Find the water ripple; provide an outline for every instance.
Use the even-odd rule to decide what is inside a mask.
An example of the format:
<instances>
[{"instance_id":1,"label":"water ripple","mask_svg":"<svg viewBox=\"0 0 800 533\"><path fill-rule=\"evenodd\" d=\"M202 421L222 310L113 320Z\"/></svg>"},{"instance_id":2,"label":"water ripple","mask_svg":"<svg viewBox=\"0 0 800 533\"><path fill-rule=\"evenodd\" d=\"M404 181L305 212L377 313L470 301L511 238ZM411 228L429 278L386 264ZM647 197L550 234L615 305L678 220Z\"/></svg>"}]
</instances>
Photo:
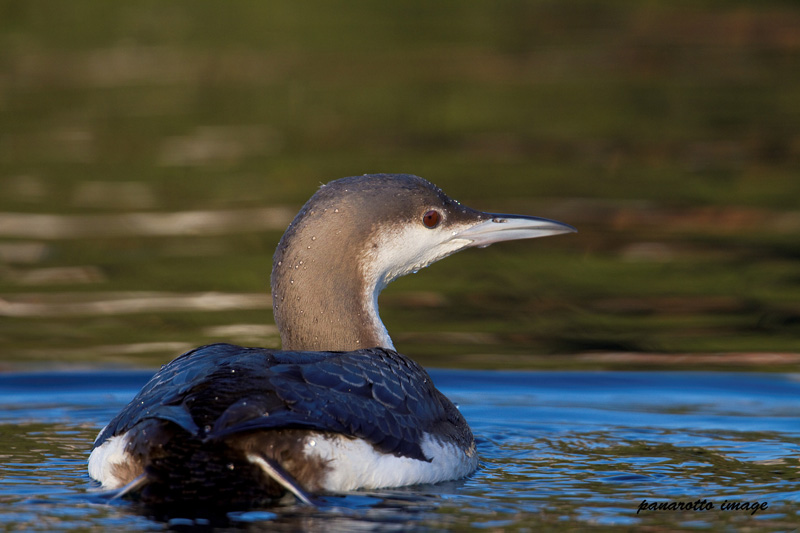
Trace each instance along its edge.
<instances>
[{"instance_id":1,"label":"water ripple","mask_svg":"<svg viewBox=\"0 0 800 533\"><path fill-rule=\"evenodd\" d=\"M227 525L267 524L276 529L401 531L410 528L445 530L472 530L538 527L564 530L596 525L612 528L645 526L678 529L730 527L791 528L798 523L800 428L790 413L800 408L800 383L793 374L583 372L486 372L435 370L430 373L445 393L456 399L476 433L482 468L469 479L442 484L324 496L322 507L311 511L293 505L233 514L225 518ZM118 411L149 377L149 372L73 372L0 375L0 501L0 524L6 529L47 530L135 530L207 525L180 518L162 522L151 520L129 502L108 502L96 493L84 469L89 448L99 428ZM701 501L713 504L713 510L649 511L641 505ZM723 510L731 501L738 505L767 503L764 511Z\"/></svg>"}]
</instances>

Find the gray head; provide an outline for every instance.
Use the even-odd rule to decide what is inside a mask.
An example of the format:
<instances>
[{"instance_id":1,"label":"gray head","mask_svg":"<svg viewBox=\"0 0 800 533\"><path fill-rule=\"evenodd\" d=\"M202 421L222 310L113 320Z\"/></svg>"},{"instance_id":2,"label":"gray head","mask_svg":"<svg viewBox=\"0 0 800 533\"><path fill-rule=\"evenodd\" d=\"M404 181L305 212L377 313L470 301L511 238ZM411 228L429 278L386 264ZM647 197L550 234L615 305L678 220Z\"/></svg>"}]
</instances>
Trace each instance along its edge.
<instances>
[{"instance_id":1,"label":"gray head","mask_svg":"<svg viewBox=\"0 0 800 533\"><path fill-rule=\"evenodd\" d=\"M323 185L303 207L284 234L275 253L272 274L272 294L275 319L281 333L283 349L344 351L377 346L393 348L391 340L378 315L377 295L390 282L400 276L420 269L453 253L473 246L484 247L500 241L539 237L575 231L571 226L542 218L486 213L469 208L448 197L437 187L418 176L379 174L345 178Z\"/></svg>"}]
</instances>

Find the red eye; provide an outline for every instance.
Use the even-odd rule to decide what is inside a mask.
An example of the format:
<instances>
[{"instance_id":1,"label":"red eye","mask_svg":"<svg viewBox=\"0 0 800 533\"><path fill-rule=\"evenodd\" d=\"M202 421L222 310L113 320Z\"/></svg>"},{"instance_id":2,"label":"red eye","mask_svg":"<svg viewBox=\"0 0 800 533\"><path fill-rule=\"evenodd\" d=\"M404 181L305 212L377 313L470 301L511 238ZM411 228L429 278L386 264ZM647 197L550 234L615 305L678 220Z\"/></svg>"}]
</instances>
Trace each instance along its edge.
<instances>
[{"instance_id":1,"label":"red eye","mask_svg":"<svg viewBox=\"0 0 800 533\"><path fill-rule=\"evenodd\" d=\"M441 215L438 211L434 210L429 210L423 215L422 219L423 223L426 227L431 229L437 226L441 220Z\"/></svg>"}]
</instances>

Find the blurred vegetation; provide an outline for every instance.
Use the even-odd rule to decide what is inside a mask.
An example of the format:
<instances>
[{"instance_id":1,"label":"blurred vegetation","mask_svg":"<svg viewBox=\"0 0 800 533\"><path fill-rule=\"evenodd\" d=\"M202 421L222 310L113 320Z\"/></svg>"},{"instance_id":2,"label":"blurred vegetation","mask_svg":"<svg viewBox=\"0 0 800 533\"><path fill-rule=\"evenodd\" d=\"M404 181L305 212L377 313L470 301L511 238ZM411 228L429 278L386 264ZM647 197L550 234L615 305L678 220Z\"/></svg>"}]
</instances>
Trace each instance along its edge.
<instances>
[{"instance_id":1,"label":"blurred vegetation","mask_svg":"<svg viewBox=\"0 0 800 533\"><path fill-rule=\"evenodd\" d=\"M381 313L400 350L427 364L440 366L589 367L611 364L590 354L632 354L619 365L648 366L648 354L751 353L747 368L796 369L800 357L769 364L759 353L800 353L800 7L794 2L539 1L347 2L135 2L0 0L0 213L83 215L234 210L280 205L296 210L324 181L366 172L406 172L423 175L466 204L480 209L551 216L579 227L579 234L467 252L393 284L381 300ZM267 293L272 252L281 230L246 229L221 235L34 238L5 229L0 218L0 302L45 302L128 291ZM176 355L158 347L132 356L98 356L92 347L171 342L193 345L222 339L207 336L211 325L272 323L268 303L260 310L0 317L0 351L4 362L120 362L152 365ZM262 343L277 346L277 337L267 335Z\"/></svg>"}]
</instances>

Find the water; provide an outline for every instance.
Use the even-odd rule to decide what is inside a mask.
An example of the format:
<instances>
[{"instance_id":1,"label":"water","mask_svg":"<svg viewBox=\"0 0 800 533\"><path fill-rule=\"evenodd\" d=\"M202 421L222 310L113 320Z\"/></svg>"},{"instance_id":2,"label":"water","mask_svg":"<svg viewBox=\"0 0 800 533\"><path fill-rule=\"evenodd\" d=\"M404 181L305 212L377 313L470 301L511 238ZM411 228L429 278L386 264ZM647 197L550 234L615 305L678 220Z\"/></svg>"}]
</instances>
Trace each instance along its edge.
<instances>
[{"instance_id":1,"label":"water","mask_svg":"<svg viewBox=\"0 0 800 533\"><path fill-rule=\"evenodd\" d=\"M540 529L573 530L596 524L612 529L642 526L690 529L725 527L785 530L800 526L800 418L800 375L790 374L672 372L522 372L435 370L431 374L441 389L458 403L477 436L482 463L478 473L466 480L434 485L326 496L318 510L289 505L226 516L226 525L295 530L403 530L408 529L461 530ZM88 450L98 430L121 408L150 376L150 372L91 372L0 374L0 530L143 530L205 526L177 518L165 522L151 518L129 501L110 501L98 494L85 469ZM706 510L637 510L645 499L648 505L700 501ZM759 509L721 510L733 503Z\"/></svg>"}]
</instances>

